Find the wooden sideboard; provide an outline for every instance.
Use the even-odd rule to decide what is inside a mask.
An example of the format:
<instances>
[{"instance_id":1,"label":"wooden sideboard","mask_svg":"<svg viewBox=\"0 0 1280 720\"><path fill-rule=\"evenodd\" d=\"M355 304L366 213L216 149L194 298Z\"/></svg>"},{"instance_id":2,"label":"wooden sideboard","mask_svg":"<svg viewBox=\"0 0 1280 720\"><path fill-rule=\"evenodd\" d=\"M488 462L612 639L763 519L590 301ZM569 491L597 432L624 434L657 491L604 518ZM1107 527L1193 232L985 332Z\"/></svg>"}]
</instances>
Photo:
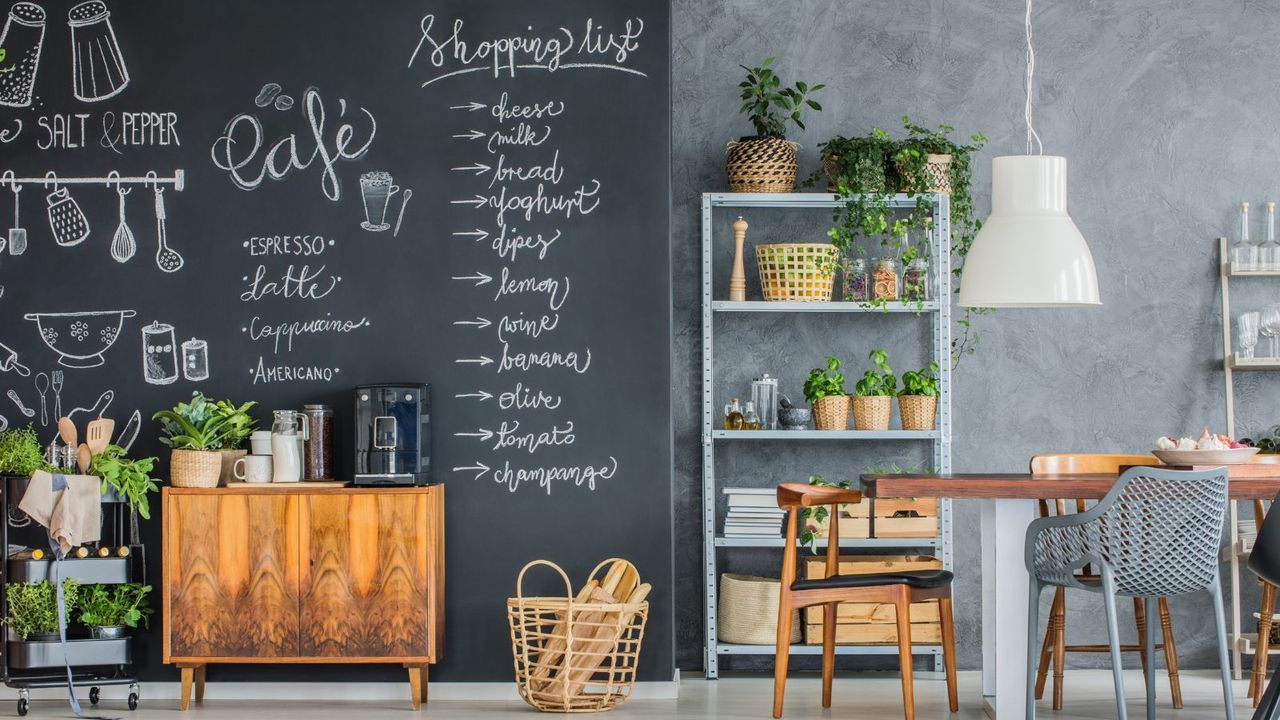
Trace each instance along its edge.
<instances>
[{"instance_id":1,"label":"wooden sideboard","mask_svg":"<svg viewBox=\"0 0 1280 720\"><path fill-rule=\"evenodd\" d=\"M428 667L441 657L444 613L444 486L433 485L413 488L227 487L204 489L166 487L163 491L163 657L181 669L181 709L187 709L193 684L197 703L203 699L205 668L208 663L396 663L408 669L412 705L417 710L427 698Z\"/></svg>"}]
</instances>

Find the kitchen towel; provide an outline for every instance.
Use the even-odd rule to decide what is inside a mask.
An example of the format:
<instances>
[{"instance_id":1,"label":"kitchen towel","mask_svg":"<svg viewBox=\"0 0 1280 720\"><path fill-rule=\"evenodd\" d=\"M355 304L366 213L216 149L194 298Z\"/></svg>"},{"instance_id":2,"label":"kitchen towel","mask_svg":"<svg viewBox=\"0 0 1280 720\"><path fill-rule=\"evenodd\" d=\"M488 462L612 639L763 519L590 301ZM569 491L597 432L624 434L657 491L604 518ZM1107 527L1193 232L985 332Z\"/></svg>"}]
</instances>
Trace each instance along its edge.
<instances>
[{"instance_id":1,"label":"kitchen towel","mask_svg":"<svg viewBox=\"0 0 1280 720\"><path fill-rule=\"evenodd\" d=\"M64 557L73 547L99 541L101 532L101 495L99 487L99 478L87 475L67 475L35 471L18 506L39 524L47 528L51 541L56 542Z\"/></svg>"}]
</instances>

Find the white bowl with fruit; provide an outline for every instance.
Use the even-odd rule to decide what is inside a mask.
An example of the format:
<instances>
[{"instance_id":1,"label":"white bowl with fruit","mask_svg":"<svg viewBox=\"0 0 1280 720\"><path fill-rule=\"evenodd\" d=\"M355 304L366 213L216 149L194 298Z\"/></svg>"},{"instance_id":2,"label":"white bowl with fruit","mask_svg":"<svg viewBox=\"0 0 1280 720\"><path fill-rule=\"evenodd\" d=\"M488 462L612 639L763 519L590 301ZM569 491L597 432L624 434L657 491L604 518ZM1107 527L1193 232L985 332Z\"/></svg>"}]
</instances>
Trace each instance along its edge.
<instances>
[{"instance_id":1,"label":"white bowl with fruit","mask_svg":"<svg viewBox=\"0 0 1280 720\"><path fill-rule=\"evenodd\" d=\"M1239 442L1228 436L1210 433L1206 425L1199 440L1186 437L1176 439L1168 436L1157 439L1153 454L1166 465L1218 465L1247 463L1259 452L1259 448L1249 446Z\"/></svg>"}]
</instances>

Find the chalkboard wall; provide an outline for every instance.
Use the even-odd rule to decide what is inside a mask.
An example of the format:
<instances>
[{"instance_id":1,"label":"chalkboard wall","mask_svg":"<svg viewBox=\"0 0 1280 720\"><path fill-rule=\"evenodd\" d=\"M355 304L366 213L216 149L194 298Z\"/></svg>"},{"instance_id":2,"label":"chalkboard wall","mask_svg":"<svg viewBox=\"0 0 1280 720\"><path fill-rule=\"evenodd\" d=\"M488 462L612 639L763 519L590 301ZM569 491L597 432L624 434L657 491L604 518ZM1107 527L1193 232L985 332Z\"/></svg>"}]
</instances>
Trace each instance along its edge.
<instances>
[{"instance_id":1,"label":"chalkboard wall","mask_svg":"<svg viewBox=\"0 0 1280 720\"><path fill-rule=\"evenodd\" d=\"M271 411L322 401L338 410L340 467L349 468L351 387L365 383L407 381L433 384L434 474L447 487L447 647L433 680L504 680L512 673L504 603L524 562L541 557L561 562L576 583L601 558L627 556L656 587L642 659L642 680L670 680L672 669L669 203L669 6L641 0L377 2L223 0L219 2L107 1L105 19L90 5L69 25L72 3L40 1L16 7L5 37L0 90L0 170L26 179L15 199L28 243L0 251L0 387L36 413L29 421L12 399L0 399L9 426L31 421L48 442L59 397L63 412L104 402L120 427L137 410L144 419L133 453L168 457L149 415L200 390L211 396L258 401L257 415L268 428ZM218 668L211 680L401 679L402 670L390 667ZM167 678L156 627L137 649L143 678ZM159 519L144 525L151 579L159 579ZM0 180L0 218L14 226L14 183ZM551 591L550 578L540 576L532 590ZM134 244L116 230L124 219Z\"/></svg>"}]
</instances>

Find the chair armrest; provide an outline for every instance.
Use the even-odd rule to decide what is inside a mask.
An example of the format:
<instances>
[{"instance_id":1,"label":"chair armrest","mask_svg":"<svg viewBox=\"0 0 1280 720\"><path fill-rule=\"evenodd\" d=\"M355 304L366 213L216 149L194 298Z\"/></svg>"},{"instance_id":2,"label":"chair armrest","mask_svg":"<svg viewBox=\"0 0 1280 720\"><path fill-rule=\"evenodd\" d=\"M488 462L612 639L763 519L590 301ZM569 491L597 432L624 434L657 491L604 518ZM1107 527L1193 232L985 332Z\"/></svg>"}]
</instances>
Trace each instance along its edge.
<instances>
[{"instance_id":1,"label":"chair armrest","mask_svg":"<svg viewBox=\"0 0 1280 720\"><path fill-rule=\"evenodd\" d=\"M1040 518L1033 521L1028 528L1025 545L1025 564L1033 579L1059 586L1079 586L1075 574L1080 568L1101 562L1090 528L1097 520L1086 512L1071 515Z\"/></svg>"},{"instance_id":2,"label":"chair armrest","mask_svg":"<svg viewBox=\"0 0 1280 720\"><path fill-rule=\"evenodd\" d=\"M786 509L809 507L821 505L850 504L856 504L862 502L862 495L860 491L835 487L817 486L800 483L785 483L777 486L777 503L779 508Z\"/></svg>"}]
</instances>

